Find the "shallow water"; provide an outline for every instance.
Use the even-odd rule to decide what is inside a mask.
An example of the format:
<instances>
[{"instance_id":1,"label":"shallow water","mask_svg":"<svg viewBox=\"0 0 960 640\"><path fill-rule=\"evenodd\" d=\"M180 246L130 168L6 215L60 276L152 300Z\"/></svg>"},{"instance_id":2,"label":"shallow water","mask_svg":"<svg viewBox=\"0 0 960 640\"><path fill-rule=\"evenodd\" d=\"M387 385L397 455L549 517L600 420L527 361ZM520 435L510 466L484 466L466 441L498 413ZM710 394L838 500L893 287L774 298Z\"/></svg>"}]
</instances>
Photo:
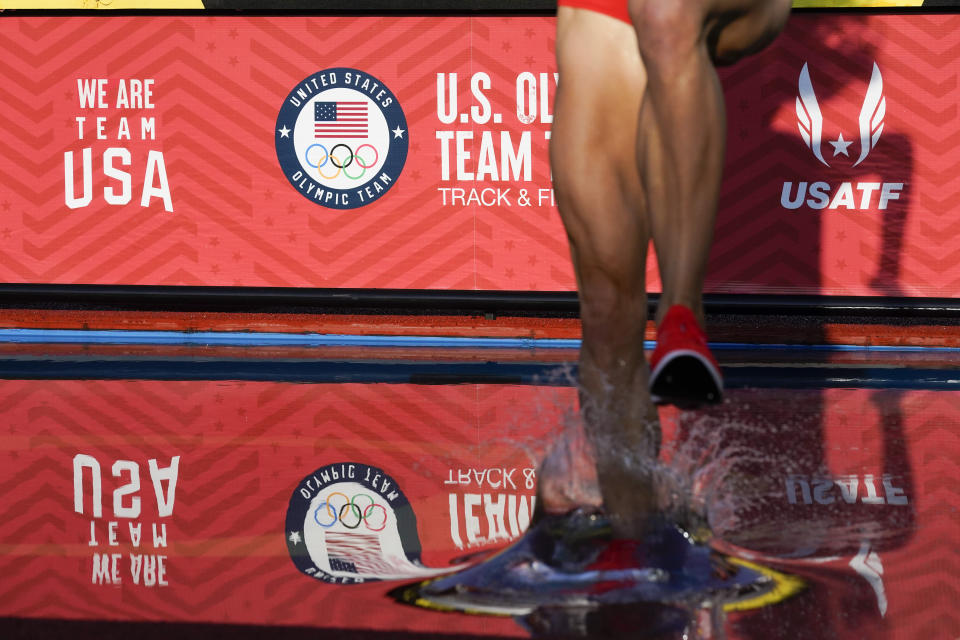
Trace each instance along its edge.
<instances>
[{"instance_id":1,"label":"shallow water","mask_svg":"<svg viewBox=\"0 0 960 640\"><path fill-rule=\"evenodd\" d=\"M197 623L230 624L232 630L285 626L270 633L372 634L376 637L552 637L901 638L958 638L957 485L960 450L960 393L952 359L863 354L856 362L800 361L795 354L727 356L728 401L702 413L663 410L662 495L665 505L693 505L709 524L716 549L804 579L806 590L781 604L745 611L663 606L540 607L533 616L483 617L420 610L393 603L385 594L399 584L375 580L386 565L397 579L502 548L520 536L535 509L538 466L575 402L573 386L550 375L556 365L528 352L487 362L489 355L461 352L373 360L356 353L326 357L319 350L265 354L255 350L45 353L39 350L2 356L0 445L6 462L0 495L7 518L0 526L0 615L27 619L39 630L59 619L85 620L107 635L119 625L169 620L182 635L208 633ZM334 492L370 497L334 509L343 519L334 524L324 503ZM342 533L317 552L319 530Z\"/></svg>"},{"instance_id":2,"label":"shallow water","mask_svg":"<svg viewBox=\"0 0 960 640\"><path fill-rule=\"evenodd\" d=\"M553 564L522 545L468 572L422 586L413 598L423 605L484 612L512 609L517 620L537 636L726 638L731 637L778 637L762 607L776 605L778 629L790 610L798 617L795 625L784 624L783 637L837 637L848 624L860 632L865 624L886 625L889 602L883 557L907 546L916 531L916 486L907 447L906 400L922 401L899 390L735 389L722 405L700 411L663 410L660 418L667 437L661 457L657 461L629 460L651 472L659 497L658 517L665 522L700 528L698 549L723 553L722 558L752 561L790 584L774 597L776 586L758 587L764 576L740 578L756 586L754 595L718 578L677 564L674 575L692 582L683 599L643 572L665 552L649 552L631 579ZM591 450L574 409L562 411L563 432L554 439L540 468L541 489L563 499L602 508L602 500L591 464ZM843 623L823 616L823 593L830 600L857 602L857 608L837 612ZM599 583L622 580L621 587L596 593L569 585L577 579ZM643 616L624 626L626 602L642 605ZM799 623L803 619L819 620L813 628ZM741 632L760 624L760 631Z\"/></svg>"}]
</instances>

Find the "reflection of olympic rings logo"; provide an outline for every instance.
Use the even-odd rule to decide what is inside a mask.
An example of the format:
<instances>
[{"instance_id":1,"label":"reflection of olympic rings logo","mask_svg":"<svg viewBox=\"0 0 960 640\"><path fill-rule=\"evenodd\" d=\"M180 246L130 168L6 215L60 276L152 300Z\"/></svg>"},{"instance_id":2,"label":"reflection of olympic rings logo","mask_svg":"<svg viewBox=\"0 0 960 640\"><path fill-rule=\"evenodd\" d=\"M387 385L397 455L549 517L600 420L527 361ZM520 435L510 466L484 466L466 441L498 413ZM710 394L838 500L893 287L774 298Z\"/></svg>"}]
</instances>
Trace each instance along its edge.
<instances>
[{"instance_id":1,"label":"reflection of olympic rings logo","mask_svg":"<svg viewBox=\"0 0 960 640\"><path fill-rule=\"evenodd\" d=\"M348 178L352 180L357 180L364 176L366 170L375 166L379 159L379 154L376 148L368 143L362 144L355 150L345 143L339 143L329 150L323 145L319 143L313 143L307 147L304 153L304 160L308 166L316 170L320 177L330 181L339 176L341 172ZM336 167L336 171L331 175L325 174L321 169L328 163ZM355 175L351 175L346 169L354 163L362 169ZM372 160L368 161L370 154L364 151L367 147L373 154ZM345 154L337 153L341 148L345 150ZM311 153L315 149L320 149L315 153ZM366 160L363 155L367 156Z\"/></svg>"},{"instance_id":2,"label":"reflection of olympic rings logo","mask_svg":"<svg viewBox=\"0 0 960 640\"><path fill-rule=\"evenodd\" d=\"M351 498L340 492L333 492L327 496L327 500L319 504L314 511L314 521L323 528L332 528L338 521L348 529L357 529L362 522L368 530L376 532L382 531L386 527L388 515L385 507L376 503L373 497L367 494L356 494ZM335 495L343 498L343 504L338 508L333 504ZM380 509L382 513L382 519L373 517L376 509ZM362 507L357 503L358 499L370 501ZM320 513L325 510L325 514Z\"/></svg>"}]
</instances>

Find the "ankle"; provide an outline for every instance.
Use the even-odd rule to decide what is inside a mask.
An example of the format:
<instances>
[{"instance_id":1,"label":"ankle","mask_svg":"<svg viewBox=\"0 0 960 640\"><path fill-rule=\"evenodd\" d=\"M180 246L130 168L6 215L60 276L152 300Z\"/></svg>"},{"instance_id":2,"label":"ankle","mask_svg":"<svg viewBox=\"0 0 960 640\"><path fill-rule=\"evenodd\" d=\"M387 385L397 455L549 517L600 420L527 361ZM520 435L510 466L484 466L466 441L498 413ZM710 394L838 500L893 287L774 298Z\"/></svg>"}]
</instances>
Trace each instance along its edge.
<instances>
[{"instance_id":1,"label":"ankle","mask_svg":"<svg viewBox=\"0 0 960 640\"><path fill-rule=\"evenodd\" d=\"M702 299L699 297L686 299L680 298L669 299L663 296L659 301L656 316L656 325L659 327L663 319L672 306L679 305L690 309L701 328L704 329L706 325Z\"/></svg>"}]
</instances>

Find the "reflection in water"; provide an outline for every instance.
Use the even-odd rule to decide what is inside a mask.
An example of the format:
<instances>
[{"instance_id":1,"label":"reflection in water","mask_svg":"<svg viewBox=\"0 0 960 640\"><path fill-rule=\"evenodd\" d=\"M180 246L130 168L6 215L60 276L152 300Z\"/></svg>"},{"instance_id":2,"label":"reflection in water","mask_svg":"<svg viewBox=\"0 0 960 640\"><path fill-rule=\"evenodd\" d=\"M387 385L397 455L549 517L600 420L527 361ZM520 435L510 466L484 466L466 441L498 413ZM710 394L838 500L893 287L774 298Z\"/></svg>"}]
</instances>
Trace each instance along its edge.
<instances>
[{"instance_id":1,"label":"reflection in water","mask_svg":"<svg viewBox=\"0 0 960 640\"><path fill-rule=\"evenodd\" d=\"M906 544L915 528L913 479L906 448L901 391L737 391L725 405L704 413L676 416L675 465L710 476L709 495L703 497L718 548L780 567L806 578L811 588L793 602L778 609L777 615L759 611L730 622L740 638L816 638L844 636L879 637L888 605L883 577L883 554ZM695 452L700 458L694 463L689 454Z\"/></svg>"},{"instance_id":2,"label":"reflection in water","mask_svg":"<svg viewBox=\"0 0 960 640\"><path fill-rule=\"evenodd\" d=\"M747 610L789 598L802 588L802 581L752 563L724 556L672 522L662 520L641 540L614 540L610 523L600 512L579 509L564 515L542 514L520 541L488 560L460 572L395 590L398 600L428 608L477 614L514 616L536 636L545 636L646 637L667 637L676 632L700 638L704 620L710 620L713 629L723 610Z\"/></svg>"},{"instance_id":3,"label":"reflection in water","mask_svg":"<svg viewBox=\"0 0 960 640\"><path fill-rule=\"evenodd\" d=\"M904 436L901 396L897 391L838 391L844 402L830 406L823 391L734 390L723 405L703 411L663 413L665 447L655 469L661 513L668 515L641 543L613 540L592 488L596 477L584 472L584 442L572 420L562 448L548 456L539 480L594 506L563 515L541 513L525 536L503 553L452 576L395 592L401 599L436 608L513 615L534 637L657 638L814 638L841 636L857 628L857 637L869 637L871 628L880 626L887 609L882 554L907 542L914 528L913 489Z\"/></svg>"},{"instance_id":4,"label":"reflection in water","mask_svg":"<svg viewBox=\"0 0 960 640\"><path fill-rule=\"evenodd\" d=\"M903 545L913 528L914 512L909 497L913 491L903 431L903 420L898 391L848 392L849 400L831 412L830 449L825 439L827 412L822 391L735 391L728 402L717 408L694 414L676 415L676 436L666 454L671 459L670 467L693 479L694 499L703 504L711 528L718 539L762 555L783 560L855 555L866 540L876 549L891 549Z\"/></svg>"}]
</instances>

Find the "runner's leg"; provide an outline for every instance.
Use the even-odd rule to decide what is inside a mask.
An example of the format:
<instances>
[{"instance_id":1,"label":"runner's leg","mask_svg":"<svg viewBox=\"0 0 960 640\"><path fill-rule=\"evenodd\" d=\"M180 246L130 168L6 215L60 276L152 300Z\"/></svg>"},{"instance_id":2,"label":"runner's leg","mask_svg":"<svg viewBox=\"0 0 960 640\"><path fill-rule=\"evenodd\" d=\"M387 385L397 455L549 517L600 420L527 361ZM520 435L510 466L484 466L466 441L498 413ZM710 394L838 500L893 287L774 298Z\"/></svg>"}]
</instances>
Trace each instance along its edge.
<instances>
[{"instance_id":1,"label":"runner's leg","mask_svg":"<svg viewBox=\"0 0 960 640\"><path fill-rule=\"evenodd\" d=\"M647 310L645 267L649 231L635 153L635 135L645 76L632 27L623 22L589 10L559 7L556 49L560 76L551 141L551 161L558 206L568 234L580 298L583 339L580 357L581 410L588 436L595 450L599 482L605 505L621 535L638 535L654 503L648 463L658 456L659 434L656 412L649 400L647 370L643 349Z\"/></svg>"},{"instance_id":2,"label":"runner's leg","mask_svg":"<svg viewBox=\"0 0 960 640\"><path fill-rule=\"evenodd\" d=\"M702 291L712 238L724 158L726 125L723 95L713 62L731 62L766 45L783 26L789 10L790 0L629 0L630 13L636 29L639 49L648 74L648 88L641 107L637 154L646 193L653 238L664 289L657 314L658 322L672 305L681 304L690 308L703 326Z\"/></svg>"}]
</instances>

